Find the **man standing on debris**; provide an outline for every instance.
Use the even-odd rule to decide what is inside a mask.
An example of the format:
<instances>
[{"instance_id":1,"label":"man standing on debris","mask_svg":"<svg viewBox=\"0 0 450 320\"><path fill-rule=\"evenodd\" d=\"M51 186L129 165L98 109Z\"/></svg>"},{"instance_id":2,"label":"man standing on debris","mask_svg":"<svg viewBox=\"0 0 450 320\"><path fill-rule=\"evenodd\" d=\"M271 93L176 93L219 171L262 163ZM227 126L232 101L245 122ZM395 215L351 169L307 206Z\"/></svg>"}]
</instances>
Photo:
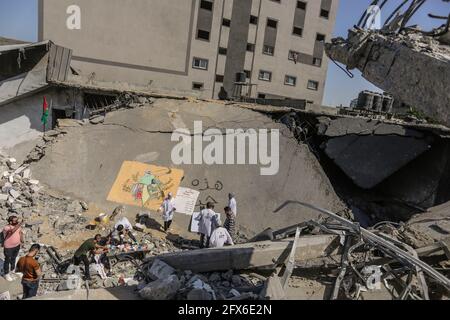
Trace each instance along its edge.
<instances>
[{"instance_id":1,"label":"man standing on debris","mask_svg":"<svg viewBox=\"0 0 450 320\"><path fill-rule=\"evenodd\" d=\"M236 200L235 195L234 193L230 193L229 196L229 200L228 207L231 208L232 211L235 217L237 216L237 204Z\"/></svg>"},{"instance_id":2,"label":"man standing on debris","mask_svg":"<svg viewBox=\"0 0 450 320\"><path fill-rule=\"evenodd\" d=\"M100 249L105 251L108 249L98 244L102 239L101 235L97 234L94 238L86 240L77 250L74 255L74 265L78 267L82 261L84 265L85 280L91 280L89 267L90 263L88 256L88 254L92 253Z\"/></svg>"},{"instance_id":3,"label":"man standing on debris","mask_svg":"<svg viewBox=\"0 0 450 320\"><path fill-rule=\"evenodd\" d=\"M39 283L42 273L40 266L36 259L36 257L39 252L41 248L39 244L33 244L30 249L28 254L24 257L20 258L17 265L17 271L23 273L22 283L23 289L23 299L28 299L36 296L39 288Z\"/></svg>"},{"instance_id":4,"label":"man standing on debris","mask_svg":"<svg viewBox=\"0 0 450 320\"><path fill-rule=\"evenodd\" d=\"M16 260L20 250L21 245L24 243L23 236L23 232L17 216L10 216L8 219L8 225L4 227L2 233L5 259L4 264L4 276L7 281L14 281L14 277L10 274L10 270L14 272L16 264Z\"/></svg>"},{"instance_id":5,"label":"man standing on debris","mask_svg":"<svg viewBox=\"0 0 450 320\"><path fill-rule=\"evenodd\" d=\"M167 197L164 201L159 210L160 213L161 211L163 215L164 225L164 232L166 232L170 229L173 219L174 214L176 210L175 206L174 208L173 194L169 192L168 196Z\"/></svg>"},{"instance_id":6,"label":"man standing on debris","mask_svg":"<svg viewBox=\"0 0 450 320\"><path fill-rule=\"evenodd\" d=\"M229 207L225 207L224 209L226 217L226 219L224 223L224 227L232 237L233 241L236 241L236 237L235 220L235 216L231 208Z\"/></svg>"},{"instance_id":7,"label":"man standing on debris","mask_svg":"<svg viewBox=\"0 0 450 320\"><path fill-rule=\"evenodd\" d=\"M214 204L208 201L206 209L202 210L200 214L197 218L199 222L199 233L201 234L200 243L200 248L209 248L211 235L214 230L221 225L220 216L214 210Z\"/></svg>"},{"instance_id":8,"label":"man standing on debris","mask_svg":"<svg viewBox=\"0 0 450 320\"><path fill-rule=\"evenodd\" d=\"M220 226L214 230L211 235L210 240L210 247L213 248L220 248L224 247L225 244L230 245L234 245L233 239L232 238L230 234L227 230L227 229L221 226Z\"/></svg>"}]
</instances>

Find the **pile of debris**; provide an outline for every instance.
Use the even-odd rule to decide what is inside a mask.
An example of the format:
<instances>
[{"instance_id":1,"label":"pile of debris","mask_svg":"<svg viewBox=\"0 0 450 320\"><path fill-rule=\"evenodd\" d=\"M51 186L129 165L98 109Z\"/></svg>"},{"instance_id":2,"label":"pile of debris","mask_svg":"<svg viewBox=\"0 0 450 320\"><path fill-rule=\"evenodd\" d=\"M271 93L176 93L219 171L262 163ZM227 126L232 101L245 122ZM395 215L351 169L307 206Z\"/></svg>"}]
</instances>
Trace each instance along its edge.
<instances>
[{"instance_id":1,"label":"pile of debris","mask_svg":"<svg viewBox=\"0 0 450 320\"><path fill-rule=\"evenodd\" d=\"M378 291L381 299L407 300L449 299L450 280L444 274L450 273L450 240L437 242L405 225L398 225L388 222L379 223L369 230L362 228L358 224L331 212L311 205L297 202L288 202L278 210L289 204L297 204L322 213L321 218L317 221L310 221L277 231L267 230L253 239L251 243L218 249L198 250L161 255L156 259L148 259L140 268L140 272L143 276L138 287L141 298L152 300L219 300L286 299L289 282L295 270L297 277L308 274L316 274L316 279L322 276L327 279L330 294L325 299L342 299L355 300L364 299L367 292Z\"/></svg>"},{"instance_id":2,"label":"pile of debris","mask_svg":"<svg viewBox=\"0 0 450 320\"><path fill-rule=\"evenodd\" d=\"M138 287L139 293L142 298L149 300L168 300L172 299L181 300L249 300L257 300L264 284L260 277L254 275L240 274L236 274L231 270L224 272L202 273L195 274L189 270L184 271L176 270L157 258L153 263L144 264L142 268L145 282L142 282Z\"/></svg>"},{"instance_id":3,"label":"pile of debris","mask_svg":"<svg viewBox=\"0 0 450 320\"><path fill-rule=\"evenodd\" d=\"M149 249L145 254L138 252L132 252L117 254L112 254L109 258L111 265L110 275L105 277L99 272L94 263L90 265L90 272L93 280L84 283L81 269L72 264L73 255L75 250L58 251L53 247L49 246L45 247L39 259L44 275L39 289L38 296L43 296L56 291L61 291L87 289L112 288L122 286L134 287L142 283L143 278L140 261L146 257L153 257L161 254L179 252L180 250L174 244L167 240L154 237L147 233L137 233L136 237L141 246L145 246Z\"/></svg>"}]
</instances>

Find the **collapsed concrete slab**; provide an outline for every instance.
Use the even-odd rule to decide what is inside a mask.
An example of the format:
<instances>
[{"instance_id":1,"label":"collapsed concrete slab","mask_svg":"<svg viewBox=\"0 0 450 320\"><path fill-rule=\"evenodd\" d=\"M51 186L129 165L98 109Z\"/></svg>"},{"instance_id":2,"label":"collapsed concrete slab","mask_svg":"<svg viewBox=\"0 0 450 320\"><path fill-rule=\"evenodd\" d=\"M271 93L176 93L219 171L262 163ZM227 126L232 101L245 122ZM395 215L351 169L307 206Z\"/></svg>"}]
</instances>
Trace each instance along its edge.
<instances>
[{"instance_id":1,"label":"collapsed concrete slab","mask_svg":"<svg viewBox=\"0 0 450 320\"><path fill-rule=\"evenodd\" d=\"M139 108L108 113L103 123L97 125L87 124L64 128L66 134L56 143L47 149L46 156L33 166L34 176L49 186L68 193L77 195L82 199L93 202L112 210L117 205L106 200L109 192L124 161L139 161L167 167L176 167L184 170L184 177L181 186L201 191L196 210L209 201L216 203L216 210L221 213L227 204L228 192L235 192L239 205L239 224L253 233L259 232L269 227L280 228L317 217L307 212L299 214L293 211L274 218L272 210L287 199L302 199L341 211L345 207L335 193L328 179L317 160L306 145L300 144L283 124L277 123L266 115L234 106L227 106L218 102L189 101L170 99L157 99L153 104ZM177 142L171 142L172 133L178 128L185 128L193 132L194 121L202 121L204 130L209 128L228 129L280 129L280 155L279 172L273 176L261 176L261 165L228 165L208 164L174 166L170 155ZM190 217L177 214L175 220L188 228ZM137 214L140 208L128 208L127 212Z\"/></svg>"},{"instance_id":2,"label":"collapsed concrete slab","mask_svg":"<svg viewBox=\"0 0 450 320\"><path fill-rule=\"evenodd\" d=\"M194 272L207 272L233 270L246 270L261 267L273 267L282 264L289 256L292 246L292 241L288 239L279 241L266 241L242 244L230 247L214 249L196 250L158 256L158 258L178 270L190 270ZM299 238L296 249L295 258L298 261L305 261L339 254L341 249L340 247L339 238L334 235L321 235L317 236L306 236ZM149 259L148 262L152 263L153 259Z\"/></svg>"},{"instance_id":3,"label":"collapsed concrete slab","mask_svg":"<svg viewBox=\"0 0 450 320\"><path fill-rule=\"evenodd\" d=\"M319 134L329 138L323 147L326 154L361 188L369 189L374 187L423 153L431 148L432 137L426 137L424 133L397 125L390 124L358 118L340 118L332 120L326 118L319 125Z\"/></svg>"}]
</instances>

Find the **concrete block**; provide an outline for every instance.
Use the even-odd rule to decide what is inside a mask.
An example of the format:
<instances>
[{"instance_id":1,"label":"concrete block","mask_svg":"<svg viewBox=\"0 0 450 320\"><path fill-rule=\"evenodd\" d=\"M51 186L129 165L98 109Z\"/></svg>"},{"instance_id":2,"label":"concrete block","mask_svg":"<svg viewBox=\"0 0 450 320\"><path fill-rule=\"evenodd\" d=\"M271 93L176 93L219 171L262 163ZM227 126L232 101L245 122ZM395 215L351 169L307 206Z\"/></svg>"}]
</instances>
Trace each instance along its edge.
<instances>
[{"instance_id":1,"label":"concrete block","mask_svg":"<svg viewBox=\"0 0 450 320\"><path fill-rule=\"evenodd\" d=\"M70 275L67 280L62 280L58 287L58 291L77 290L81 289L81 285L82 281L81 277L77 275Z\"/></svg>"},{"instance_id":2,"label":"concrete block","mask_svg":"<svg viewBox=\"0 0 450 320\"><path fill-rule=\"evenodd\" d=\"M156 260L155 260L151 267L149 271L149 275L151 279L155 280L162 279L166 278L171 275L175 272L175 269L170 266L164 262L158 259Z\"/></svg>"},{"instance_id":3,"label":"concrete block","mask_svg":"<svg viewBox=\"0 0 450 320\"><path fill-rule=\"evenodd\" d=\"M13 189L11 189L10 191L9 189L9 193L14 199L18 199L16 198L20 197L21 193Z\"/></svg>"},{"instance_id":4,"label":"concrete block","mask_svg":"<svg viewBox=\"0 0 450 320\"><path fill-rule=\"evenodd\" d=\"M176 275L172 275L164 279L160 279L150 283L143 289L139 293L142 298L148 300L170 300L174 298L181 287L181 283Z\"/></svg>"}]
</instances>

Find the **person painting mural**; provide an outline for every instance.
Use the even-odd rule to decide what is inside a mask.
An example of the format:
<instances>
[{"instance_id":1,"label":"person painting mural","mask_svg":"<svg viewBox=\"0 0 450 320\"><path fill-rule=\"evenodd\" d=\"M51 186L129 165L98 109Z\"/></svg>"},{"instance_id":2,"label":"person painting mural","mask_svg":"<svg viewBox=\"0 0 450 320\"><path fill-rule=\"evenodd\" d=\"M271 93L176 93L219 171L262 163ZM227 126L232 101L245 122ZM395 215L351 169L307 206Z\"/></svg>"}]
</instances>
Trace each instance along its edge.
<instances>
[{"instance_id":1,"label":"person painting mural","mask_svg":"<svg viewBox=\"0 0 450 320\"><path fill-rule=\"evenodd\" d=\"M174 215L175 211L176 213L176 208L174 207L174 203L173 194L169 192L167 197L162 204L159 210L157 211L162 212L162 216L164 223L164 232L168 233L167 232L170 228L172 224Z\"/></svg>"}]
</instances>

